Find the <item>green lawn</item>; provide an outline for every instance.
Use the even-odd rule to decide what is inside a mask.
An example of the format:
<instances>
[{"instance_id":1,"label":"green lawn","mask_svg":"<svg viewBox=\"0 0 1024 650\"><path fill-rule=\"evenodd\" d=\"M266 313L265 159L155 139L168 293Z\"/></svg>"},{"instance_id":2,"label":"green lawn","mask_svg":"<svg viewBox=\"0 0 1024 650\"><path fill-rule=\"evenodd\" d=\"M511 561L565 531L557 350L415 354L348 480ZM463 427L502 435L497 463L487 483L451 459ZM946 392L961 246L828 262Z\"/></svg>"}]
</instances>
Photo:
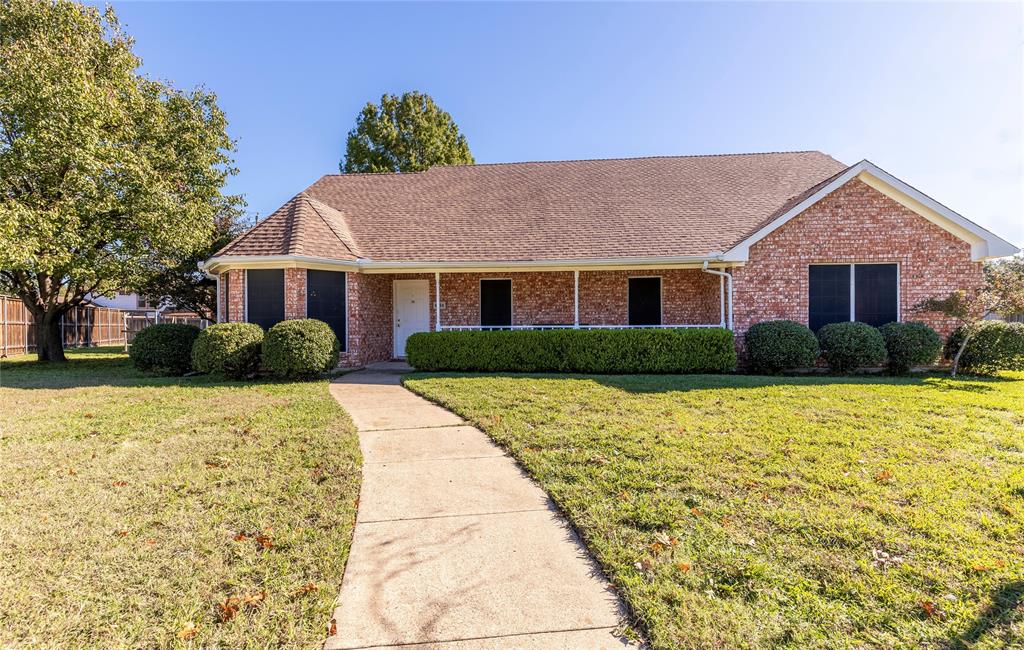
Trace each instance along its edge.
<instances>
[{"instance_id":1,"label":"green lawn","mask_svg":"<svg viewBox=\"0 0 1024 650\"><path fill-rule=\"evenodd\" d=\"M406 386L448 407L482 427L521 462L568 515L625 598L655 648L874 647L1024 648L1024 375L981 380L810 377L684 376L583 377L555 376L412 375Z\"/></svg>"},{"instance_id":2,"label":"green lawn","mask_svg":"<svg viewBox=\"0 0 1024 650\"><path fill-rule=\"evenodd\" d=\"M0 647L123 648L186 647L321 648L348 553L359 486L360 457L352 423L328 394L326 382L233 384L202 377L168 379L143 376L132 369L124 355L111 350L73 351L67 367L39 365L26 357L0 363Z\"/></svg>"}]
</instances>

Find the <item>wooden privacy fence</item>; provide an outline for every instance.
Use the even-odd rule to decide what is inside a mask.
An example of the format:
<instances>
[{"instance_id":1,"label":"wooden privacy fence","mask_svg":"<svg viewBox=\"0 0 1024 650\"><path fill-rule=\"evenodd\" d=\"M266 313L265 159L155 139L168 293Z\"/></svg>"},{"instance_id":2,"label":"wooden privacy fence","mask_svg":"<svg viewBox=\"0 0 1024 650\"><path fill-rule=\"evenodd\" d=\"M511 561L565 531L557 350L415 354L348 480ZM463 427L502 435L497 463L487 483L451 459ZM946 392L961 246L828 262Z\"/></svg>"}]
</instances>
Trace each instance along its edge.
<instances>
[{"instance_id":1,"label":"wooden privacy fence","mask_svg":"<svg viewBox=\"0 0 1024 650\"><path fill-rule=\"evenodd\" d=\"M201 319L178 315L157 315L154 311L149 314L89 305L78 307L70 311L62 318L61 325L65 348L117 345L128 347L139 331L157 322L166 323L183 323L195 325L202 328L209 324ZM0 357L33 352L36 348L36 336L33 316L19 299L7 296L0 296Z\"/></svg>"}]
</instances>

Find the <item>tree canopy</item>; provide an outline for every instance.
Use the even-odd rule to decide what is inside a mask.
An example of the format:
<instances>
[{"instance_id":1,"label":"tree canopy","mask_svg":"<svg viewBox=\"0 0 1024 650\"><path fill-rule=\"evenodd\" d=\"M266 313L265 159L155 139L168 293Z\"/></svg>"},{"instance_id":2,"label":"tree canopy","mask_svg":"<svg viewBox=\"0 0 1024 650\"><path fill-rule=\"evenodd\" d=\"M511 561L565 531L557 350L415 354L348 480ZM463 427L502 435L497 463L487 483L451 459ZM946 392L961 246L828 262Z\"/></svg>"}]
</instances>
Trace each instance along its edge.
<instances>
[{"instance_id":1,"label":"tree canopy","mask_svg":"<svg viewBox=\"0 0 1024 650\"><path fill-rule=\"evenodd\" d=\"M63 360L58 324L61 316L93 295L142 287L157 269L173 266L209 246L216 232L216 217L241 206L241 199L221 193L227 177L235 172L230 155L234 148L214 94L204 89L182 91L138 73L141 62L133 53L133 40L123 32L111 7L102 11L67 0L1 0L0 5L0 289L19 296L36 319L39 359Z\"/></svg>"},{"instance_id":2,"label":"tree canopy","mask_svg":"<svg viewBox=\"0 0 1024 650\"><path fill-rule=\"evenodd\" d=\"M378 105L367 103L358 116L355 127L348 134L345 156L340 165L342 173L365 172L409 172L422 171L436 165L454 165L473 164L474 160L466 140L449 113L441 109L430 96L413 90L398 96L385 94Z\"/></svg>"}]
</instances>

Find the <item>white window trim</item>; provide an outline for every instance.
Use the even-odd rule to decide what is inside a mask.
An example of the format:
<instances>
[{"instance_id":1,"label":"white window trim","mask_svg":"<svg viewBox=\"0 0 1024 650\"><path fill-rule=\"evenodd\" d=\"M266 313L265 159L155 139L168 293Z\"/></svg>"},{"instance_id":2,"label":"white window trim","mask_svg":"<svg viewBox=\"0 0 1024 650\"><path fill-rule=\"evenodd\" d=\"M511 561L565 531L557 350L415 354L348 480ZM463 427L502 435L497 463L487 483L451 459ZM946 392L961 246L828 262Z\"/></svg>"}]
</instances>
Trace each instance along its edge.
<instances>
[{"instance_id":1,"label":"white window trim","mask_svg":"<svg viewBox=\"0 0 1024 650\"><path fill-rule=\"evenodd\" d=\"M849 268L850 278L850 305L849 322L856 322L855 279L856 275L854 267L861 265L896 265L896 322L903 322L902 306L901 302L902 296L901 286L902 282L902 264L898 261L887 260L883 261L843 262L818 262L808 263L807 268L808 288L808 308L807 313L808 325L810 321L809 288L810 266L845 266Z\"/></svg>"},{"instance_id":2,"label":"white window trim","mask_svg":"<svg viewBox=\"0 0 1024 650\"><path fill-rule=\"evenodd\" d=\"M629 280L636 279L644 279L657 278L659 281L659 322L658 326L662 326L665 322L664 315L664 280L662 275L639 275L637 276L627 276L627 293L626 316L626 321L627 325L633 326L629 321L629 309L630 301ZM650 326L639 325L636 327L648 327Z\"/></svg>"},{"instance_id":3,"label":"white window trim","mask_svg":"<svg viewBox=\"0 0 1024 650\"><path fill-rule=\"evenodd\" d=\"M481 327L498 328L507 326L495 326L491 325L485 326L482 323L482 290L483 282L488 281L508 281L510 284L510 322L508 327L514 326L515 322L515 302L514 298L515 294L514 281L512 277L487 277L485 278L480 278L478 284L478 325Z\"/></svg>"}]
</instances>

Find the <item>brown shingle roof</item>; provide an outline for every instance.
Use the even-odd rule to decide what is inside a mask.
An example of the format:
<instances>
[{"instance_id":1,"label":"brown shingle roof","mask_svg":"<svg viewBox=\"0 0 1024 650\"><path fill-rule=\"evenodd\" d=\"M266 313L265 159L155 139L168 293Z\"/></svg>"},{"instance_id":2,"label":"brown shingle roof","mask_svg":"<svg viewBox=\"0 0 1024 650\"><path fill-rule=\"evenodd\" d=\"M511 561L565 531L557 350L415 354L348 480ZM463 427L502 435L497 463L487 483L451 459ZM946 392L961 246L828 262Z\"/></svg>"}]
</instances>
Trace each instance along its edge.
<instances>
[{"instance_id":1,"label":"brown shingle roof","mask_svg":"<svg viewBox=\"0 0 1024 650\"><path fill-rule=\"evenodd\" d=\"M433 168L421 173L326 175L218 255L262 255L295 254L344 259L362 257L378 261L509 261L698 256L728 250L806 192L847 167L821 152L778 153L497 164Z\"/></svg>"},{"instance_id":2,"label":"brown shingle roof","mask_svg":"<svg viewBox=\"0 0 1024 650\"><path fill-rule=\"evenodd\" d=\"M354 260L360 257L343 217L338 211L328 205L301 193L290 200L255 227L234 240L215 255L246 256L296 255L342 260Z\"/></svg>"}]
</instances>

